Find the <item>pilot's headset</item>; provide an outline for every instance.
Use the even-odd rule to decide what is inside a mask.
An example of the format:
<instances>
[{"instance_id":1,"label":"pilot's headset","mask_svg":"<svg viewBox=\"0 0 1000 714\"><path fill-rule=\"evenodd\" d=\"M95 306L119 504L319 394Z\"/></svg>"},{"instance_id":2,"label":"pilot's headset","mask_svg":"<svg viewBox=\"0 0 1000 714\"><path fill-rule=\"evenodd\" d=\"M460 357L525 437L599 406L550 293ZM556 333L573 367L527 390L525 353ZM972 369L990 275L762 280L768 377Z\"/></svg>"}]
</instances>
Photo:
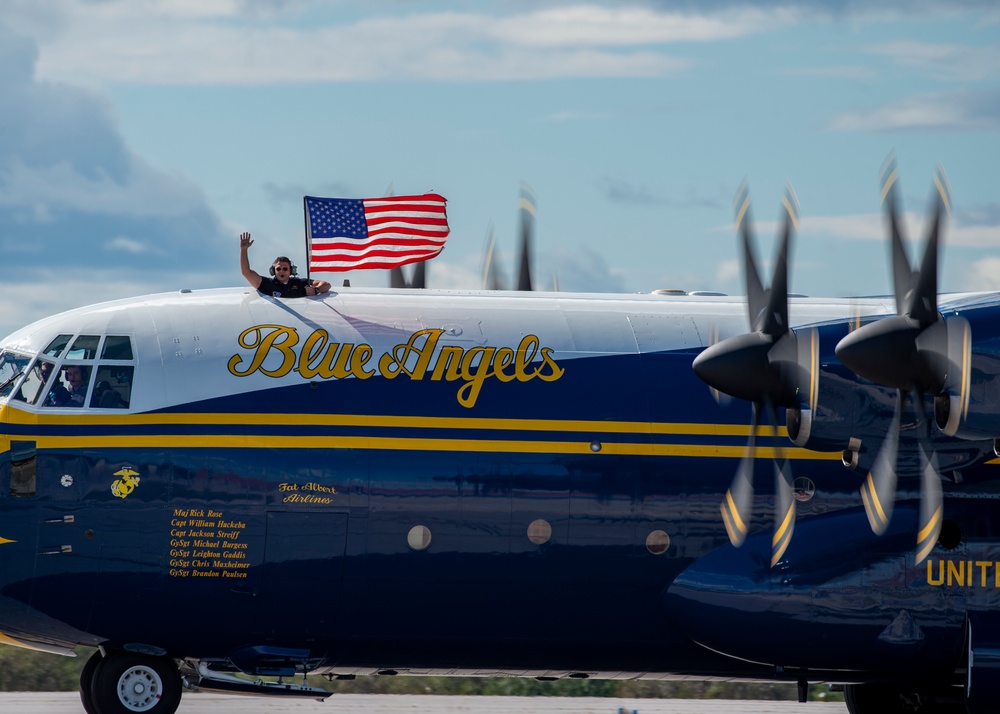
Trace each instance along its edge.
<instances>
[{"instance_id":1,"label":"pilot's headset","mask_svg":"<svg viewBox=\"0 0 1000 714\"><path fill-rule=\"evenodd\" d=\"M274 264L280 262L287 262L290 266L290 276L297 276L297 267L288 257L282 256L277 256L272 262L269 268L269 273L271 277L275 276Z\"/></svg>"}]
</instances>

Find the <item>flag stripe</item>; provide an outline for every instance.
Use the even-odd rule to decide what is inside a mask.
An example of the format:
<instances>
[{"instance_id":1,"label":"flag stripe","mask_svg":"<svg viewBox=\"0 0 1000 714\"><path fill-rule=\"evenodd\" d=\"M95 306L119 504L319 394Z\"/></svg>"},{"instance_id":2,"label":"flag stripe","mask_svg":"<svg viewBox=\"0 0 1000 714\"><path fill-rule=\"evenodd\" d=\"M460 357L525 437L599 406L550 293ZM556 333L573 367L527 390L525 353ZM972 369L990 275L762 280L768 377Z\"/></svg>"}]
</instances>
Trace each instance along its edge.
<instances>
[{"instance_id":1,"label":"flag stripe","mask_svg":"<svg viewBox=\"0 0 1000 714\"><path fill-rule=\"evenodd\" d=\"M399 265L404 265L429 259L434 257L436 253L427 255L421 254L416 256L396 257L389 259L379 256L357 260L352 258L350 268L342 267L334 267L337 263L329 264L324 263L312 268L318 272L335 272L352 269L387 269Z\"/></svg>"},{"instance_id":2,"label":"flag stripe","mask_svg":"<svg viewBox=\"0 0 1000 714\"><path fill-rule=\"evenodd\" d=\"M371 255L380 255L384 256L397 255L414 255L421 254L432 255L440 252L440 247L429 247L425 246L415 247L387 246L375 246L358 251L336 250L327 251L319 258L323 261L359 259Z\"/></svg>"},{"instance_id":3,"label":"flag stripe","mask_svg":"<svg viewBox=\"0 0 1000 714\"><path fill-rule=\"evenodd\" d=\"M446 242L447 236L439 233L424 235L413 235L412 233L388 230L379 232L360 239L334 238L314 238L312 244L314 248L321 249L325 246L336 245L360 246L378 242L384 243L395 242L402 244L426 244L441 245Z\"/></svg>"},{"instance_id":4,"label":"flag stripe","mask_svg":"<svg viewBox=\"0 0 1000 714\"><path fill-rule=\"evenodd\" d=\"M406 238L395 236L383 236L361 241L354 241L348 242L344 241L316 243L313 244L313 255L322 255L331 251L358 251L381 246L386 247L397 246L403 249L420 248L437 249L444 245L445 240L437 240Z\"/></svg>"},{"instance_id":5,"label":"flag stripe","mask_svg":"<svg viewBox=\"0 0 1000 714\"><path fill-rule=\"evenodd\" d=\"M447 221L443 216L439 217L435 216L402 216L395 214L366 214L366 222L369 227L395 223L399 225L426 226L447 226Z\"/></svg>"},{"instance_id":6,"label":"flag stripe","mask_svg":"<svg viewBox=\"0 0 1000 714\"><path fill-rule=\"evenodd\" d=\"M448 226L438 227L432 226L408 227L405 223L394 222L376 226L371 226L367 234L371 235L379 233L394 232L402 234L424 234L435 237L446 235L449 231Z\"/></svg>"},{"instance_id":7,"label":"flag stripe","mask_svg":"<svg viewBox=\"0 0 1000 714\"><path fill-rule=\"evenodd\" d=\"M438 194L363 199L345 199L305 197L307 239L310 249L310 271L339 271L357 268L389 268L431 258L441 252L450 230L447 223L446 200Z\"/></svg>"},{"instance_id":8,"label":"flag stripe","mask_svg":"<svg viewBox=\"0 0 1000 714\"><path fill-rule=\"evenodd\" d=\"M336 261L347 261L345 260L361 261L373 258L379 258L388 260L398 258L416 258L423 256L429 258L440 252L435 250L409 251L374 250L359 254L334 254L327 257L331 260Z\"/></svg>"}]
</instances>

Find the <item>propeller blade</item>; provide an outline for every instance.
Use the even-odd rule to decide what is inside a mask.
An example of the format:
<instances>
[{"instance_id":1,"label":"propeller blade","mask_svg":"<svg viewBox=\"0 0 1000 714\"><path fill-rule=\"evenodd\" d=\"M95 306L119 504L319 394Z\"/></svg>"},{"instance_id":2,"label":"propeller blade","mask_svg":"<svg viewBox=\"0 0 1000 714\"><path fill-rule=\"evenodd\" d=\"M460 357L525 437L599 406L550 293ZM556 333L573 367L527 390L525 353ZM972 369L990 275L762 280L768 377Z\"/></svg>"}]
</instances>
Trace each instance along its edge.
<instances>
[{"instance_id":1,"label":"propeller blade","mask_svg":"<svg viewBox=\"0 0 1000 714\"><path fill-rule=\"evenodd\" d=\"M896 196L897 169L894 155L890 154L882 169L882 196L890 229L893 276L897 315L872 322L849 333L836 347L836 354L842 363L857 374L883 386L895 387L899 392L896 414L861 492L872 529L878 534L884 533L891 516L897 481L896 464L901 416L907 394L913 393L915 409L923 423L923 394L935 394L935 419L946 433L955 434L967 409L971 353L968 322L963 318L941 319L937 306L938 255L943 217L950 209L951 198L949 182L939 164L934 181L933 211L919 271L912 271L904 249ZM920 530L918 536L918 562L922 561L933 547L940 529L941 490L929 427L920 442L922 493Z\"/></svg>"},{"instance_id":2,"label":"propeller blade","mask_svg":"<svg viewBox=\"0 0 1000 714\"><path fill-rule=\"evenodd\" d=\"M426 288L427 260L424 260L416 263L412 280L411 281L409 287L416 288Z\"/></svg>"},{"instance_id":3,"label":"propeller blade","mask_svg":"<svg viewBox=\"0 0 1000 714\"><path fill-rule=\"evenodd\" d=\"M943 501L941 481L938 471L936 456L932 450L921 441L920 450L922 463L921 476L921 501L919 526L917 538L917 546L916 565L921 564L930 553L937 542L941 531L943 510Z\"/></svg>"},{"instance_id":4,"label":"propeller blade","mask_svg":"<svg viewBox=\"0 0 1000 714\"><path fill-rule=\"evenodd\" d=\"M943 508L942 486L938 468L937 459L930 442L930 424L925 415L919 395L915 395L914 399L920 424L921 437L918 443L921 461L921 496L920 513L918 525L916 566L923 562L936 544L941 531Z\"/></svg>"},{"instance_id":5,"label":"propeller blade","mask_svg":"<svg viewBox=\"0 0 1000 714\"><path fill-rule=\"evenodd\" d=\"M756 446L759 406L755 403L752 408L752 415L750 433L746 449L733 481L720 508L725 526L731 542L736 547L742 546L748 532L752 509L753 487L752 483Z\"/></svg>"},{"instance_id":6,"label":"propeller blade","mask_svg":"<svg viewBox=\"0 0 1000 714\"><path fill-rule=\"evenodd\" d=\"M390 270L390 287L394 289L401 288L405 288L409 287L406 279L401 267L397 266Z\"/></svg>"},{"instance_id":7,"label":"propeller blade","mask_svg":"<svg viewBox=\"0 0 1000 714\"><path fill-rule=\"evenodd\" d=\"M792 471L789 460L782 456L775 459L775 474L776 478L775 493L775 526L772 538L772 554L770 564L772 568L780 560L791 541L794 529L795 519L795 502ZM777 426L774 431L777 435Z\"/></svg>"},{"instance_id":8,"label":"propeller blade","mask_svg":"<svg viewBox=\"0 0 1000 714\"><path fill-rule=\"evenodd\" d=\"M781 240L768 295L767 312L761 329L764 333L777 336L787 333L789 329L788 312L788 263L790 252L791 237L798 224L798 202L790 185L788 185L783 200L784 216Z\"/></svg>"},{"instance_id":9,"label":"propeller blade","mask_svg":"<svg viewBox=\"0 0 1000 714\"><path fill-rule=\"evenodd\" d=\"M521 235L519 265L519 272L517 286L518 291L532 291L531 267L534 229L534 223L537 212L537 201L534 191L525 183L521 183L519 204Z\"/></svg>"},{"instance_id":10,"label":"propeller blade","mask_svg":"<svg viewBox=\"0 0 1000 714\"><path fill-rule=\"evenodd\" d=\"M898 178L898 170L894 153L890 153L883 165L881 172L881 196L890 228L891 253L894 291L897 315L905 314L908 306L908 297L913 285L913 272L903 244L903 238L898 215L895 184Z\"/></svg>"},{"instance_id":11,"label":"propeller blade","mask_svg":"<svg viewBox=\"0 0 1000 714\"><path fill-rule=\"evenodd\" d=\"M815 405L815 381L818 377L818 334L812 331L803 341L804 352L801 356L796 335L789 327L788 308L788 266L792 238L797 228L799 205L791 186L787 187L783 203L785 215L770 288L764 289L757 266L751 226L749 191L744 181L738 190L735 202L735 222L743 253L750 332L730 337L720 342L713 336L712 343L693 360L692 366L697 375L710 386L716 399L721 401L720 393L750 401L753 405L753 416L747 449L721 507L722 516L731 542L738 547L746 537L752 509L754 456L760 408L767 404L777 445L775 452L775 531L772 543L772 566L780 560L789 544L794 529L795 503L791 468L781 449L778 434L777 407L800 408L804 397L812 395L811 407Z\"/></svg>"},{"instance_id":12,"label":"propeller blade","mask_svg":"<svg viewBox=\"0 0 1000 714\"><path fill-rule=\"evenodd\" d=\"M896 464L901 420L905 399L905 392L900 390L894 417L871 470L861 488L861 494L871 528L878 536L884 533L890 521L895 501L897 478Z\"/></svg>"},{"instance_id":13,"label":"propeller blade","mask_svg":"<svg viewBox=\"0 0 1000 714\"><path fill-rule=\"evenodd\" d=\"M750 200L749 189L745 180L738 189L734 205L736 216L735 220L737 231L740 237L743 251L745 280L747 292L749 319L751 330L758 330L768 303L767 296L762 285L754 253L754 245L750 217Z\"/></svg>"},{"instance_id":14,"label":"propeller blade","mask_svg":"<svg viewBox=\"0 0 1000 714\"><path fill-rule=\"evenodd\" d=\"M488 224L481 262L482 288L488 290L506 290L506 282L496 259L496 239L492 219Z\"/></svg>"},{"instance_id":15,"label":"propeller blade","mask_svg":"<svg viewBox=\"0 0 1000 714\"><path fill-rule=\"evenodd\" d=\"M398 266L390 269L390 288L426 288L426 265L427 261L420 261L415 266L413 276L409 281L405 276L402 266Z\"/></svg>"},{"instance_id":16,"label":"propeller blade","mask_svg":"<svg viewBox=\"0 0 1000 714\"><path fill-rule=\"evenodd\" d=\"M727 393L722 391L716 387L709 384L709 391L716 403L722 406L729 406L732 402L732 397ZM708 347L711 347L719 343L719 330L717 325L710 330L709 344Z\"/></svg>"},{"instance_id":17,"label":"propeller blade","mask_svg":"<svg viewBox=\"0 0 1000 714\"><path fill-rule=\"evenodd\" d=\"M771 404L770 411L772 426L772 434L775 445L775 456L774 460L775 474L775 525L772 540L772 553L770 563L771 568L780 560L791 541L794 529L795 515L795 504L792 469L789 460L785 458L778 427L777 409Z\"/></svg>"},{"instance_id":18,"label":"propeller blade","mask_svg":"<svg viewBox=\"0 0 1000 714\"><path fill-rule=\"evenodd\" d=\"M926 242L924 253L920 268L914 280L914 289L910 299L907 314L922 325L929 325L939 319L937 308L937 285L939 238L941 215L944 209L944 203L940 198L934 201L934 211Z\"/></svg>"}]
</instances>

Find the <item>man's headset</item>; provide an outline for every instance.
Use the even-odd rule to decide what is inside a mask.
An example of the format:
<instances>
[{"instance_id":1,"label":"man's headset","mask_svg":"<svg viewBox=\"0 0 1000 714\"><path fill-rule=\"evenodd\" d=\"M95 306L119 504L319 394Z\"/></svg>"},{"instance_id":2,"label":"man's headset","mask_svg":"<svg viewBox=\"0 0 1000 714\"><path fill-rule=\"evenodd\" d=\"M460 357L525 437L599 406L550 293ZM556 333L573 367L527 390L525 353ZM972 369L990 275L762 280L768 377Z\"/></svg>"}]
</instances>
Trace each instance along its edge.
<instances>
[{"instance_id":1,"label":"man's headset","mask_svg":"<svg viewBox=\"0 0 1000 714\"><path fill-rule=\"evenodd\" d=\"M290 276L297 276L297 266L291 262L289 258L283 256L279 256L273 260L271 265L269 268L269 274L273 277L276 273L275 274L274 264L280 262L284 262L289 263L290 267Z\"/></svg>"}]
</instances>

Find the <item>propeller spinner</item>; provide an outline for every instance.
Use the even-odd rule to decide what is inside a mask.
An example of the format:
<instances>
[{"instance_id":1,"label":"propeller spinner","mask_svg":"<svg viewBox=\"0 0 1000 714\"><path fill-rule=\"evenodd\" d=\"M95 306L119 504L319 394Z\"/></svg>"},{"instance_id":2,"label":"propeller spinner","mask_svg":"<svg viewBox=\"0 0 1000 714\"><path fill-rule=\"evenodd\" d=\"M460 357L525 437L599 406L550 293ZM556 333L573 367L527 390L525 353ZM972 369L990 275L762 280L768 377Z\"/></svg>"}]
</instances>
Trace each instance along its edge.
<instances>
[{"instance_id":1,"label":"propeller spinner","mask_svg":"<svg viewBox=\"0 0 1000 714\"><path fill-rule=\"evenodd\" d=\"M860 327L841 340L836 349L837 358L856 374L880 385L897 389L898 395L894 417L887 435L861 488L861 493L871 527L876 534L884 533L891 519L897 484L897 458L901 424L907 398L911 397L920 427L919 450L921 461L921 503L916 562L921 564L938 540L942 521L942 494L937 462L930 440L931 425L923 411L924 394L949 394L967 409L970 355L969 322L958 315L945 321L937 310L937 269L941 221L950 209L950 188L940 165L935 176L934 210L919 271L912 270L903 246L902 229L897 207L896 185L898 174L895 157L890 155L882 170L882 197L890 234L894 290L897 314Z\"/></svg>"},{"instance_id":2,"label":"propeller spinner","mask_svg":"<svg viewBox=\"0 0 1000 714\"><path fill-rule=\"evenodd\" d=\"M750 434L745 454L720 508L731 543L741 546L748 532L753 500L753 465L756 454L756 439L762 410L768 412L777 440L777 407L815 406L818 336L814 329L795 334L788 326L788 260L792 235L798 221L798 202L789 186L783 201L784 215L782 235L770 288L764 289L754 256L748 188L743 184L736 195L736 226L741 239L751 332L731 337L708 347L693 360L693 369L713 390L753 402ZM780 560L790 542L794 527L795 504L791 466L778 445L775 457L776 509L771 561L772 566Z\"/></svg>"}]
</instances>

